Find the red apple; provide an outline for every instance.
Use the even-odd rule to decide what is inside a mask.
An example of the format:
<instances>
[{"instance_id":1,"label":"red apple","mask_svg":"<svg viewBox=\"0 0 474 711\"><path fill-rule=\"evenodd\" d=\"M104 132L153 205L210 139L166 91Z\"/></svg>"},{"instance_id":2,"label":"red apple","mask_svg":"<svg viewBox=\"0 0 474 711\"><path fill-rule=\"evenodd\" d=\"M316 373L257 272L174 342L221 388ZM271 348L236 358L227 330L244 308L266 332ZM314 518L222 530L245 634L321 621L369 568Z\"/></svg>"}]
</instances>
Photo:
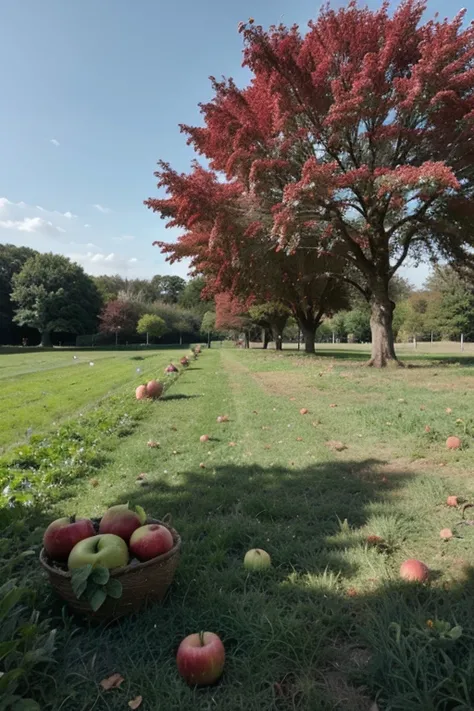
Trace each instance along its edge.
<instances>
[{"instance_id":1,"label":"red apple","mask_svg":"<svg viewBox=\"0 0 474 711\"><path fill-rule=\"evenodd\" d=\"M154 399L160 398L163 392L163 385L159 382L155 380L152 380L147 383L146 387L146 391L147 397Z\"/></svg>"},{"instance_id":2,"label":"red apple","mask_svg":"<svg viewBox=\"0 0 474 711\"><path fill-rule=\"evenodd\" d=\"M446 447L451 450L456 450L460 448L462 443L459 437L455 436L451 436L447 438L446 443Z\"/></svg>"},{"instance_id":3,"label":"red apple","mask_svg":"<svg viewBox=\"0 0 474 711\"><path fill-rule=\"evenodd\" d=\"M119 536L128 543L131 536L134 531L145 523L146 517L144 510L134 511L129 508L128 504L111 506L103 516L100 523L99 530L99 534L113 534Z\"/></svg>"},{"instance_id":4,"label":"red apple","mask_svg":"<svg viewBox=\"0 0 474 711\"><path fill-rule=\"evenodd\" d=\"M216 634L209 632L202 632L198 634L191 634L182 641L177 652L177 665L179 673L189 685L209 685L215 683L220 677L223 671L225 660L225 650L221 640Z\"/></svg>"},{"instance_id":5,"label":"red apple","mask_svg":"<svg viewBox=\"0 0 474 711\"><path fill-rule=\"evenodd\" d=\"M49 557L55 560L66 560L74 546L80 541L95 535L95 530L91 520L81 518L77 520L74 516L57 519L49 525L44 533L43 544L46 552Z\"/></svg>"},{"instance_id":6,"label":"red apple","mask_svg":"<svg viewBox=\"0 0 474 711\"><path fill-rule=\"evenodd\" d=\"M451 495L447 497L447 501L446 502L448 506L453 507L457 507L458 505L458 497L454 495Z\"/></svg>"},{"instance_id":7,"label":"red apple","mask_svg":"<svg viewBox=\"0 0 474 711\"><path fill-rule=\"evenodd\" d=\"M307 408L303 408L300 410L300 414L302 415L306 415L309 412Z\"/></svg>"},{"instance_id":8,"label":"red apple","mask_svg":"<svg viewBox=\"0 0 474 711\"><path fill-rule=\"evenodd\" d=\"M145 385L141 385L136 388L136 398L137 400L146 399L147 397L147 386Z\"/></svg>"},{"instance_id":9,"label":"red apple","mask_svg":"<svg viewBox=\"0 0 474 711\"><path fill-rule=\"evenodd\" d=\"M400 575L404 580L409 581L426 582L429 577L429 568L422 562L415 559L408 559L400 566Z\"/></svg>"},{"instance_id":10,"label":"red apple","mask_svg":"<svg viewBox=\"0 0 474 711\"><path fill-rule=\"evenodd\" d=\"M132 554L141 561L146 561L170 551L174 544L172 535L168 528L159 524L149 524L137 528L133 533L130 539L129 547Z\"/></svg>"},{"instance_id":11,"label":"red apple","mask_svg":"<svg viewBox=\"0 0 474 711\"><path fill-rule=\"evenodd\" d=\"M200 442L203 443L208 442L209 440L209 435L205 434L200 437Z\"/></svg>"}]
</instances>

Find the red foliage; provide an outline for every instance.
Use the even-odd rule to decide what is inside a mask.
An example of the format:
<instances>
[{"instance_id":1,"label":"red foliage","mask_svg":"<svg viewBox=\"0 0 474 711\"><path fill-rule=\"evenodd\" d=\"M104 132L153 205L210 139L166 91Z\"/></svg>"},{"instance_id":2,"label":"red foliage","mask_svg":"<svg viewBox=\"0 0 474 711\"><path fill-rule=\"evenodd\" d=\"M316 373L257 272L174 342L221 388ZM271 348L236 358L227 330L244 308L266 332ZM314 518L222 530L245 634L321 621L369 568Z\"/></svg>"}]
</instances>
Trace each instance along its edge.
<instances>
[{"instance_id":1,"label":"red foliage","mask_svg":"<svg viewBox=\"0 0 474 711\"><path fill-rule=\"evenodd\" d=\"M451 20L421 22L426 6L424 0L406 0L390 15L387 2L375 12L351 2L339 11L325 6L304 36L296 27L273 26L267 31L250 21L239 28L244 40L244 64L253 74L250 86L240 90L232 80L213 81L214 99L200 107L205 125L198 127L181 126L196 151L206 157L210 170L195 165L191 175L177 175L164 163L156 176L171 196L163 200L148 200L146 204L186 230L177 245L159 244L172 258L191 257L193 268L208 277L211 289L241 294L238 283L261 270L266 280L272 269L280 281L297 282L279 260L264 259L277 244L290 256L298 252L345 261L344 278L358 285L371 300L381 344L390 358L391 321L388 282L407 257L426 255L473 262L474 169L474 25L463 26L464 11ZM316 268L318 274L335 272L333 262ZM224 183L215 171L226 174Z\"/></svg>"},{"instance_id":2,"label":"red foliage","mask_svg":"<svg viewBox=\"0 0 474 711\"><path fill-rule=\"evenodd\" d=\"M119 332L123 334L135 332L139 315L134 304L129 302L117 300L113 300L108 302L104 307L100 315L100 323L99 330L104 333L117 333Z\"/></svg>"}]
</instances>

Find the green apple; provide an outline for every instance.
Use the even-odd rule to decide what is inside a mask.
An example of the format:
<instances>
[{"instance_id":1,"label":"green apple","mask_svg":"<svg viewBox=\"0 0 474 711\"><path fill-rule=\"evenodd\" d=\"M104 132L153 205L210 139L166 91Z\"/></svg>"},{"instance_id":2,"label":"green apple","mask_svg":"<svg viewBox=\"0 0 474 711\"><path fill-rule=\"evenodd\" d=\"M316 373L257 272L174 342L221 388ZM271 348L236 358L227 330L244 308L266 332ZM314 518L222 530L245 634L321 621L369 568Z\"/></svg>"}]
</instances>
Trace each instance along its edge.
<instances>
[{"instance_id":1,"label":"green apple","mask_svg":"<svg viewBox=\"0 0 474 711\"><path fill-rule=\"evenodd\" d=\"M266 569L271 567L271 560L270 556L267 552L262 549L257 548L249 550L245 555L244 560L244 568L251 570L261 570Z\"/></svg>"},{"instance_id":2,"label":"green apple","mask_svg":"<svg viewBox=\"0 0 474 711\"><path fill-rule=\"evenodd\" d=\"M116 535L112 534L99 534L81 541L75 545L70 554L68 560L68 568L71 570L83 567L89 564L94 567L99 565L109 569L125 566L128 562L129 556L127 545L123 539Z\"/></svg>"}]
</instances>

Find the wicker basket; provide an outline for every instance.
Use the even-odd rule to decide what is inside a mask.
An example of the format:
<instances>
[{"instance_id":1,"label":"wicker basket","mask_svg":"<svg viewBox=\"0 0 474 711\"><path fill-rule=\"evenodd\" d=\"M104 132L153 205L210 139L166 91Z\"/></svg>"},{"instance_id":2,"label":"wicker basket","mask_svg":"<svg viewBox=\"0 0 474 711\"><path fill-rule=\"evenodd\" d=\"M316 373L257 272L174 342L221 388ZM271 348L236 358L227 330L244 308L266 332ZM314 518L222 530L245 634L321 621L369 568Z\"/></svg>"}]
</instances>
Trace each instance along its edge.
<instances>
[{"instance_id":1,"label":"wicker basket","mask_svg":"<svg viewBox=\"0 0 474 711\"><path fill-rule=\"evenodd\" d=\"M173 580L176 569L178 565L181 545L181 538L175 529L171 527L170 520L162 521L149 518L146 523L158 523L167 527L173 536L174 546L169 552L145 562L129 565L113 570L111 577L117 579L121 582L123 591L120 599L107 598L98 611L94 612L86 600L78 600L73 591L71 583L71 572L55 566L43 548L40 553L40 563L47 573L52 586L59 596L65 600L73 611L99 621L112 620L137 611L149 602L162 602Z\"/></svg>"}]
</instances>

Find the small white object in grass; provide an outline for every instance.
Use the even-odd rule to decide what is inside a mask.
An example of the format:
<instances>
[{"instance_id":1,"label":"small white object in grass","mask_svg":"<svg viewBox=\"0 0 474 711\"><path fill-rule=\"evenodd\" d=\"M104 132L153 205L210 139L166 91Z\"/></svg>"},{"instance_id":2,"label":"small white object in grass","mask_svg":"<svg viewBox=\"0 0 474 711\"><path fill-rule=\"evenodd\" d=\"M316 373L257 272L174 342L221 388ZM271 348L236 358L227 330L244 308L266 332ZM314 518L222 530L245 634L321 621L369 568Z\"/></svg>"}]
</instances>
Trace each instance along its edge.
<instances>
[{"instance_id":1,"label":"small white object in grass","mask_svg":"<svg viewBox=\"0 0 474 711\"><path fill-rule=\"evenodd\" d=\"M169 472L166 470L164 470L164 473L166 474Z\"/></svg>"},{"instance_id":2,"label":"small white object in grass","mask_svg":"<svg viewBox=\"0 0 474 711\"><path fill-rule=\"evenodd\" d=\"M137 373L141 373L141 368L137 368L136 371Z\"/></svg>"},{"instance_id":3,"label":"small white object in grass","mask_svg":"<svg viewBox=\"0 0 474 711\"><path fill-rule=\"evenodd\" d=\"M90 361L92 362L89 362L89 364L90 366L94 366L94 362Z\"/></svg>"},{"instance_id":4,"label":"small white object in grass","mask_svg":"<svg viewBox=\"0 0 474 711\"><path fill-rule=\"evenodd\" d=\"M77 356L74 355L73 358L75 360L77 360Z\"/></svg>"}]
</instances>

